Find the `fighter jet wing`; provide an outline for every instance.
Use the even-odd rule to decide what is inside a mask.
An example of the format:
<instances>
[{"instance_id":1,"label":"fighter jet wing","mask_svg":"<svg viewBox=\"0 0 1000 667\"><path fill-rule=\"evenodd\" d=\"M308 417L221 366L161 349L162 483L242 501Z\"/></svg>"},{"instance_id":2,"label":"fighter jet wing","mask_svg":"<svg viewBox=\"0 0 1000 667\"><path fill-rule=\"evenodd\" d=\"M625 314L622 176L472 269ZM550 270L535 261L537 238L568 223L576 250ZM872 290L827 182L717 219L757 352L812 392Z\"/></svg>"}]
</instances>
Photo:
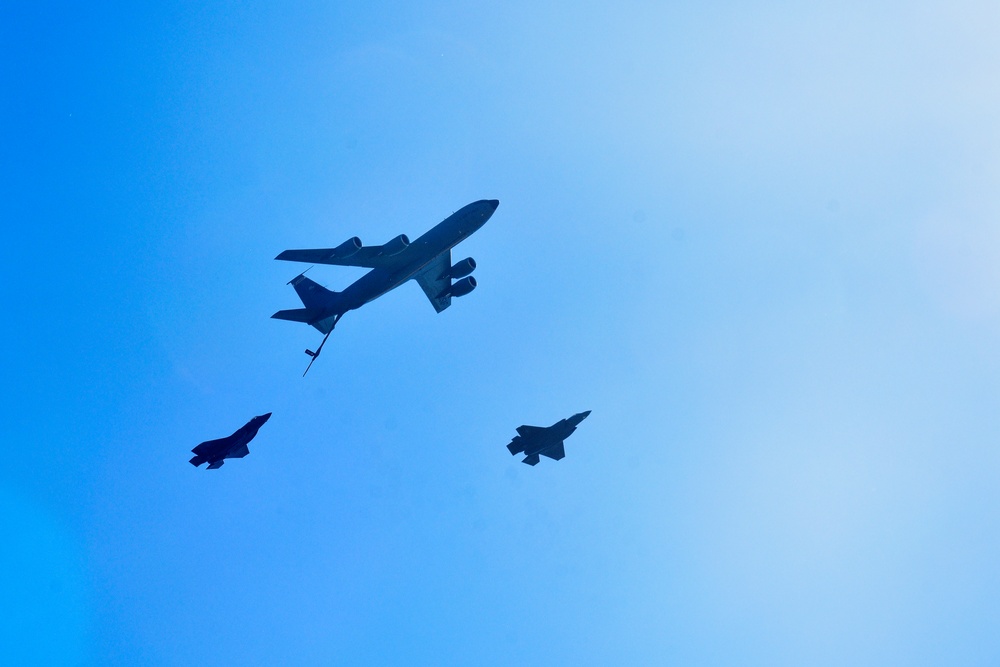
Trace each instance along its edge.
<instances>
[{"instance_id":1,"label":"fighter jet wing","mask_svg":"<svg viewBox=\"0 0 1000 667\"><path fill-rule=\"evenodd\" d=\"M417 274L414 277L430 301L436 312L440 312L447 308L451 305L451 295L439 296L442 292L451 286L451 279L447 274L451 266L451 253L449 249L440 255Z\"/></svg>"},{"instance_id":2,"label":"fighter jet wing","mask_svg":"<svg viewBox=\"0 0 1000 667\"><path fill-rule=\"evenodd\" d=\"M561 442L556 445L549 448L539 453L543 455L555 460L560 460L565 457L564 444L565 443Z\"/></svg>"},{"instance_id":3,"label":"fighter jet wing","mask_svg":"<svg viewBox=\"0 0 1000 667\"><path fill-rule=\"evenodd\" d=\"M211 451L230 438L224 438L207 441L201 443L191 450L195 455L204 455Z\"/></svg>"},{"instance_id":4,"label":"fighter jet wing","mask_svg":"<svg viewBox=\"0 0 1000 667\"><path fill-rule=\"evenodd\" d=\"M546 431L547 427L541 427L526 425L518 426L516 430L519 435L526 438L540 434Z\"/></svg>"},{"instance_id":5,"label":"fighter jet wing","mask_svg":"<svg viewBox=\"0 0 1000 667\"><path fill-rule=\"evenodd\" d=\"M248 446L244 444L241 447L235 448L228 453L225 458L242 458L248 455L249 451Z\"/></svg>"}]
</instances>

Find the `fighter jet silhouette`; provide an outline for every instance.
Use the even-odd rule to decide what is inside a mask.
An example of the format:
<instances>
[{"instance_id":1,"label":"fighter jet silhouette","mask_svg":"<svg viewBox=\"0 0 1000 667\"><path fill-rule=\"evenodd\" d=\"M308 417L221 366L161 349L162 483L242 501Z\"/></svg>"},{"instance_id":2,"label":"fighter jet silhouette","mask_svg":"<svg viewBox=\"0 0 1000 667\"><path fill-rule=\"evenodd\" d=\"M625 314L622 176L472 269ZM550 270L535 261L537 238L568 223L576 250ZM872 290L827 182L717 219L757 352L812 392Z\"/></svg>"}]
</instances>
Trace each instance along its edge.
<instances>
[{"instance_id":1,"label":"fighter jet silhouette","mask_svg":"<svg viewBox=\"0 0 1000 667\"><path fill-rule=\"evenodd\" d=\"M189 462L198 468L202 463L209 462L208 469L216 469L222 467L226 458L243 458L249 454L248 444L256 435L261 426L270 419L271 413L267 413L263 415L254 417L230 436L219 439L203 442L191 450L195 455Z\"/></svg>"},{"instance_id":2,"label":"fighter jet silhouette","mask_svg":"<svg viewBox=\"0 0 1000 667\"><path fill-rule=\"evenodd\" d=\"M570 436L581 422L589 415L591 411L586 411L574 415L567 419L563 419L549 427L541 427L526 425L519 426L516 430L518 434L507 447L513 456L519 453L527 454L522 462L534 466L539 462L539 455L543 455L558 461L565 457L564 440Z\"/></svg>"}]
</instances>

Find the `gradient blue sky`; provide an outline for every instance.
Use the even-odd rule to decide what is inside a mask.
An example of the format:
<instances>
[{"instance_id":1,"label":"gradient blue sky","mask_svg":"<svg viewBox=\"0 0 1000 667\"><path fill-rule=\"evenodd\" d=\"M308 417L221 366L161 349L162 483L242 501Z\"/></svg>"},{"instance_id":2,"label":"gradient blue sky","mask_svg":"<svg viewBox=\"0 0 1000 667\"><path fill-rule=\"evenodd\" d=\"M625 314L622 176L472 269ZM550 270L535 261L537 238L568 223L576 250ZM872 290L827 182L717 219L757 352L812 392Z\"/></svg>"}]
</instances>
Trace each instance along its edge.
<instances>
[{"instance_id":1,"label":"gradient blue sky","mask_svg":"<svg viewBox=\"0 0 1000 667\"><path fill-rule=\"evenodd\" d=\"M0 210L3 220L0 434L0 655L11 664L110 665L611 665L994 665L1000 662L1000 202L1000 10L994 2L920 2L480 3L126 3L102 8L29 2L0 5ZM423 232L466 202L499 197L498 213L458 251L476 257L479 289L438 316L412 283L345 318L307 379L300 376L316 331L268 316L298 303L287 282L299 267L271 260L283 248L334 245L357 233L368 244ZM568 458L529 469L503 449L519 423L546 424L586 408L595 411L567 445ZM247 458L210 474L187 465L188 449L273 410ZM360 271L317 266L309 275L336 290Z\"/></svg>"}]
</instances>

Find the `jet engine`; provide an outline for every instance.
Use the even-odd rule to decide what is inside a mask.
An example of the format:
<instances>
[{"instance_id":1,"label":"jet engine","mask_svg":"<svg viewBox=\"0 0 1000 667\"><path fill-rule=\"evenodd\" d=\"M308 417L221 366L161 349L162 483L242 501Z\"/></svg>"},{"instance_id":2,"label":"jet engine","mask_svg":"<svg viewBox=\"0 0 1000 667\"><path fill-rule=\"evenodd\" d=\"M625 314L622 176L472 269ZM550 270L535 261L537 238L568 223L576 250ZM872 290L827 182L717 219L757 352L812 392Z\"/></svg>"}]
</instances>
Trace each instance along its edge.
<instances>
[{"instance_id":1,"label":"jet engine","mask_svg":"<svg viewBox=\"0 0 1000 667\"><path fill-rule=\"evenodd\" d=\"M382 246L379 254L382 256L393 256L398 254L404 250L409 246L410 242L408 238L405 234L401 234Z\"/></svg>"},{"instance_id":2,"label":"jet engine","mask_svg":"<svg viewBox=\"0 0 1000 667\"><path fill-rule=\"evenodd\" d=\"M474 259L469 257L456 263L446 272L440 278L445 278L460 279L466 277L474 271L477 265Z\"/></svg>"},{"instance_id":3,"label":"jet engine","mask_svg":"<svg viewBox=\"0 0 1000 667\"><path fill-rule=\"evenodd\" d=\"M473 276L468 276L454 283L448 288L443 291L439 296L447 296L460 297L468 294L476 288L477 282Z\"/></svg>"},{"instance_id":4,"label":"jet engine","mask_svg":"<svg viewBox=\"0 0 1000 667\"><path fill-rule=\"evenodd\" d=\"M335 258L340 259L345 259L355 254L361 249L362 245L360 238L355 236L349 239L331 251L331 259Z\"/></svg>"}]
</instances>

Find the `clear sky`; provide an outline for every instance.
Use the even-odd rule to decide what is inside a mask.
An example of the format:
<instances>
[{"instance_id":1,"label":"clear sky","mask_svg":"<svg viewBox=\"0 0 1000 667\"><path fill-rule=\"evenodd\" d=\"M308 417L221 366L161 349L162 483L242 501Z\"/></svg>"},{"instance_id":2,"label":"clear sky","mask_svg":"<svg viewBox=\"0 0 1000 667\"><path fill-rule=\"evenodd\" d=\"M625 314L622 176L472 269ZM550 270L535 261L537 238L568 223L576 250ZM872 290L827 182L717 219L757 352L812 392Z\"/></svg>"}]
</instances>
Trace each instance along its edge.
<instances>
[{"instance_id":1,"label":"clear sky","mask_svg":"<svg viewBox=\"0 0 1000 667\"><path fill-rule=\"evenodd\" d=\"M0 4L0 266L5 316L0 327L0 662L22 665L997 665L1000 660L1000 39L996 2L312 3ZM403 232L414 238L465 204L486 197L502 201L493 219L455 253L477 259L479 288L437 315L413 282L345 317L307 378L300 377L317 331L268 316L299 304L288 282L302 267L271 259L284 248L335 246L354 234L375 245ZM504 448L519 424L544 425L589 408L562 461L525 467ZM247 458L211 472L188 465L190 448L272 410ZM336 290L362 275L356 268L314 267L309 276Z\"/></svg>"}]
</instances>

